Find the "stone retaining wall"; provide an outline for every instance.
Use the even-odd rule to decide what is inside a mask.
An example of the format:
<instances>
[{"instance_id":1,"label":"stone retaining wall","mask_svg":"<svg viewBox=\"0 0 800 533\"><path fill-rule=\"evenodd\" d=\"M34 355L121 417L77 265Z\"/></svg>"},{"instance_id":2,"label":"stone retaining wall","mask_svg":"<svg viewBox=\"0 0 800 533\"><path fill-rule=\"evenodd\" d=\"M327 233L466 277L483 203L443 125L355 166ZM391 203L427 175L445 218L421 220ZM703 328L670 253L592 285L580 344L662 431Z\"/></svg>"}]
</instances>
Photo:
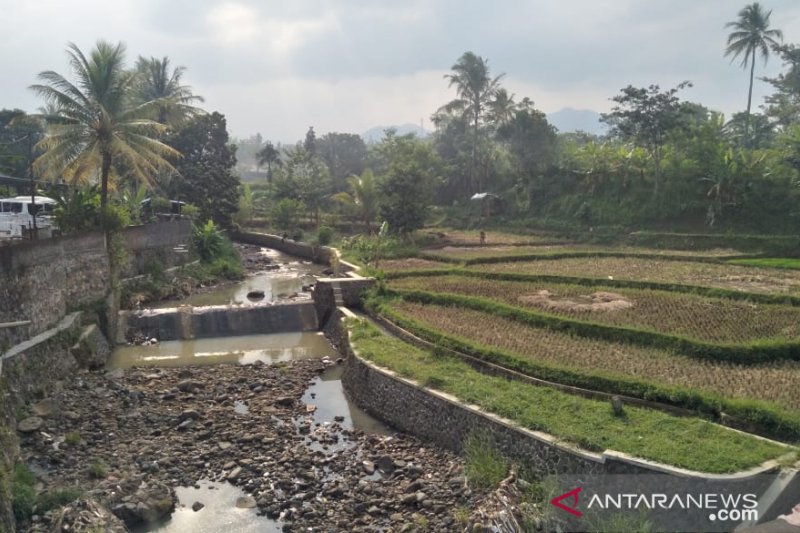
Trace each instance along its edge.
<instances>
[{"instance_id":1,"label":"stone retaining wall","mask_svg":"<svg viewBox=\"0 0 800 533\"><path fill-rule=\"evenodd\" d=\"M272 305L191 307L185 306L175 308L140 311L120 311L117 341L121 345L136 332L161 341L241 335L279 333L317 330L317 317L313 302L301 302Z\"/></svg>"},{"instance_id":2,"label":"stone retaining wall","mask_svg":"<svg viewBox=\"0 0 800 533\"><path fill-rule=\"evenodd\" d=\"M32 337L52 327L71 310L91 305L106 298L110 291L110 270L105 235L101 232L86 232L78 235L24 242L0 247L0 353L10 346ZM188 259L189 254L175 251L181 245L188 246L191 234L190 220L175 220L127 228L120 232L128 249L128 262L123 271L123 275L141 273L141 269L150 259L159 259L166 267Z\"/></svg>"},{"instance_id":3,"label":"stone retaining wall","mask_svg":"<svg viewBox=\"0 0 800 533\"><path fill-rule=\"evenodd\" d=\"M185 264L190 260L189 245L191 241L192 229L191 219L183 218L165 221L143 225L127 227L121 231L121 235L125 242L128 253L127 261L121 272L121 277L131 277L144 273L148 264L157 260L165 269Z\"/></svg>"},{"instance_id":4,"label":"stone retaining wall","mask_svg":"<svg viewBox=\"0 0 800 533\"><path fill-rule=\"evenodd\" d=\"M0 322L28 321L26 325L14 327L0 328L0 352L12 345L36 335L51 327L64 317L69 309L103 299L110 290L108 255L104 233L93 232L80 235L22 243L0 248Z\"/></svg>"},{"instance_id":5,"label":"stone retaining wall","mask_svg":"<svg viewBox=\"0 0 800 533\"><path fill-rule=\"evenodd\" d=\"M318 279L312 295L319 323L319 329L324 329L337 306L343 306L358 309L362 308L364 292L376 284L375 278L362 278L344 278Z\"/></svg>"},{"instance_id":6,"label":"stone retaining wall","mask_svg":"<svg viewBox=\"0 0 800 533\"><path fill-rule=\"evenodd\" d=\"M332 257L337 253L334 249L326 246L315 246L302 242L294 241L290 239L275 235L264 233L247 232L237 231L230 231L230 238L235 241L243 243L261 246L273 249L318 263L322 263L330 266Z\"/></svg>"}]
</instances>

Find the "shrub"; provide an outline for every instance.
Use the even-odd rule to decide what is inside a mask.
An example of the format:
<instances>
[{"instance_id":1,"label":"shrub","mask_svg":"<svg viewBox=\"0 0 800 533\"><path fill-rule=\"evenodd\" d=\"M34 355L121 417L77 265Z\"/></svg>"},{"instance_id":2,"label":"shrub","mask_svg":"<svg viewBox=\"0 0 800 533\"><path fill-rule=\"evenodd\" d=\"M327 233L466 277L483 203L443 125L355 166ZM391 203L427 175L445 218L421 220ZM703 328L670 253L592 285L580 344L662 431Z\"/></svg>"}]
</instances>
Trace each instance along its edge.
<instances>
[{"instance_id":1,"label":"shrub","mask_svg":"<svg viewBox=\"0 0 800 533\"><path fill-rule=\"evenodd\" d=\"M35 478L29 468L24 464L17 464L14 470L12 482L12 507L15 518L19 521L27 521L33 514L34 507L36 503L36 493L34 489Z\"/></svg>"},{"instance_id":2,"label":"shrub","mask_svg":"<svg viewBox=\"0 0 800 533\"><path fill-rule=\"evenodd\" d=\"M208 220L203 226L195 226L193 233L193 243L198 254L203 261L209 262L220 255L223 249L224 243L224 238L213 220Z\"/></svg>"},{"instance_id":3,"label":"shrub","mask_svg":"<svg viewBox=\"0 0 800 533\"><path fill-rule=\"evenodd\" d=\"M326 246L330 244L332 240L333 236L333 230L329 227L323 226L319 228L317 238L317 243L322 246Z\"/></svg>"}]
</instances>

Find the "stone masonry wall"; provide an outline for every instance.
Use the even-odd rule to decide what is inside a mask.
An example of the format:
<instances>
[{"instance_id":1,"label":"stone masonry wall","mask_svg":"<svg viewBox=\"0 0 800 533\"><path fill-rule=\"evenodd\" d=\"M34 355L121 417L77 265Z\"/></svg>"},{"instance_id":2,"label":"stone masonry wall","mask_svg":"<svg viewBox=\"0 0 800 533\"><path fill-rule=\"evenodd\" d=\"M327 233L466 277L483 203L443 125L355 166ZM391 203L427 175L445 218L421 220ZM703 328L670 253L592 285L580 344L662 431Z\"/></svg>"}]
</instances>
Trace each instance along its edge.
<instances>
[{"instance_id":1,"label":"stone masonry wall","mask_svg":"<svg viewBox=\"0 0 800 533\"><path fill-rule=\"evenodd\" d=\"M18 327L0 327L0 353L5 348L41 333L58 322L69 310L104 298L110 289L108 257L104 233L94 232L81 235L23 243L11 246L0 247L0 323L26 321L31 324Z\"/></svg>"},{"instance_id":2,"label":"stone masonry wall","mask_svg":"<svg viewBox=\"0 0 800 533\"><path fill-rule=\"evenodd\" d=\"M125 278L143 274L148 262L157 261L165 268L170 268L184 264L191 258L187 247L191 241L192 227L190 220L184 218L129 227L122 230L121 234L128 250L128 255L126 263L122 268L121 277Z\"/></svg>"},{"instance_id":3,"label":"stone masonry wall","mask_svg":"<svg viewBox=\"0 0 800 533\"><path fill-rule=\"evenodd\" d=\"M331 257L336 253L332 248L324 246L315 246L302 242L298 242L272 234L235 231L230 232L230 239L247 244L251 244L270 248L315 262L330 265Z\"/></svg>"},{"instance_id":4,"label":"stone masonry wall","mask_svg":"<svg viewBox=\"0 0 800 533\"><path fill-rule=\"evenodd\" d=\"M313 299L319 321L319 328L323 329L337 307L335 291L339 293L341 297L339 304L349 308L360 309L363 305L363 296L365 291L374 286L377 281L373 278L335 278L331 279L319 279L313 290Z\"/></svg>"}]
</instances>

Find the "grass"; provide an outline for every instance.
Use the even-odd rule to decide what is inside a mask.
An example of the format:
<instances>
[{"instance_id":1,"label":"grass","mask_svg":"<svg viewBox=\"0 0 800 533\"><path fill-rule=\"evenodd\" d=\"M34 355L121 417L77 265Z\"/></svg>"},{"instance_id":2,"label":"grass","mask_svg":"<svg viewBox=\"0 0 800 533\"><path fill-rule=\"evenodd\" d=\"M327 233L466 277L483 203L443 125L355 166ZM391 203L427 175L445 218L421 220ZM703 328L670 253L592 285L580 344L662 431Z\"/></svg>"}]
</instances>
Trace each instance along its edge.
<instances>
[{"instance_id":1,"label":"grass","mask_svg":"<svg viewBox=\"0 0 800 533\"><path fill-rule=\"evenodd\" d=\"M653 258L611 257L576 257L550 260L511 262L477 266L473 268L481 271L555 275L593 278L635 280L716 287L751 292L800 295L800 272L785 270L703 262L664 260Z\"/></svg>"},{"instance_id":2,"label":"grass","mask_svg":"<svg viewBox=\"0 0 800 533\"><path fill-rule=\"evenodd\" d=\"M79 498L83 495L83 490L77 487L67 487L53 490L37 495L34 487L35 483L35 477L26 464L20 463L15 466L12 482L12 507L15 518L18 522L28 522L34 513L43 514L53 509L64 506Z\"/></svg>"},{"instance_id":3,"label":"grass","mask_svg":"<svg viewBox=\"0 0 800 533\"><path fill-rule=\"evenodd\" d=\"M508 281L452 275L416 277L410 277L393 280L390 287L397 289L422 290L488 298L513 306L572 319L622 327L627 327L682 336L708 342L738 343L767 339L790 341L800 339L800 308L795 307L760 304L674 292L597 286L589 288L585 286L541 281L532 282ZM622 297L621 302L628 302L632 307L612 310L586 310L593 301L589 296L598 293L609 293ZM544 297L542 291L549 291Z\"/></svg>"},{"instance_id":4,"label":"grass","mask_svg":"<svg viewBox=\"0 0 800 533\"><path fill-rule=\"evenodd\" d=\"M551 389L508 380L479 373L460 360L434 355L387 336L368 323L351 324L352 340L360 355L407 378L423 383L436 382L439 389L496 414L510 419L526 428L545 432L589 450L598 451L609 449L660 462L693 470L715 473L728 473L755 466L786 453L786 447L741 433L731 431L698 418L678 418L661 412L629 406L624 420L614 416L607 402L590 400Z\"/></svg>"},{"instance_id":5,"label":"grass","mask_svg":"<svg viewBox=\"0 0 800 533\"><path fill-rule=\"evenodd\" d=\"M483 489L494 489L505 478L509 470L509 461L497 451L492 444L489 435L483 432L473 432L466 441L464 445L465 462L465 472L468 485L474 488Z\"/></svg>"},{"instance_id":6,"label":"grass","mask_svg":"<svg viewBox=\"0 0 800 533\"><path fill-rule=\"evenodd\" d=\"M699 360L667 350L627 345L619 342L583 338L542 328L531 327L509 319L458 307L396 301L387 306L393 317L403 318L403 326L419 324L451 337L491 350L502 350L519 359L615 378L633 378L656 382L667 387L697 389L723 397L752 399L771 402L800 411L800 389L792 384L800 383L800 362L778 362L755 366L748 366Z\"/></svg>"},{"instance_id":7,"label":"grass","mask_svg":"<svg viewBox=\"0 0 800 533\"><path fill-rule=\"evenodd\" d=\"M452 268L452 265L439 261L417 258L392 259L384 260L380 262L380 269L386 272L392 272L418 270L433 270L431 269L442 270Z\"/></svg>"},{"instance_id":8,"label":"grass","mask_svg":"<svg viewBox=\"0 0 800 533\"><path fill-rule=\"evenodd\" d=\"M739 265L768 268L772 268L794 270L800 270L800 259L796 258L749 258L747 259L733 259L728 261L728 263Z\"/></svg>"}]
</instances>

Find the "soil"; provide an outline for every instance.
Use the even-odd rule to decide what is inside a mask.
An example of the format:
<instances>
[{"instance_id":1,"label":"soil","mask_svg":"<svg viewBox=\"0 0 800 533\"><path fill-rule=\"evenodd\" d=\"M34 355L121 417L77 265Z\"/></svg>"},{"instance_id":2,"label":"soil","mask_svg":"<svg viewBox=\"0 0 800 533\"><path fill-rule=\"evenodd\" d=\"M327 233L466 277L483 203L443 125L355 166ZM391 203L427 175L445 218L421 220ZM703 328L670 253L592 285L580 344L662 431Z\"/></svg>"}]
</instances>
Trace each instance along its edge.
<instances>
[{"instance_id":1,"label":"soil","mask_svg":"<svg viewBox=\"0 0 800 533\"><path fill-rule=\"evenodd\" d=\"M609 312L628 309L634 306L634 302L619 294L608 292L596 292L591 294L574 297L561 297L547 290L540 290L535 294L522 296L518 298L520 302L542 308L546 310L561 311L594 312L594 311Z\"/></svg>"}]
</instances>

